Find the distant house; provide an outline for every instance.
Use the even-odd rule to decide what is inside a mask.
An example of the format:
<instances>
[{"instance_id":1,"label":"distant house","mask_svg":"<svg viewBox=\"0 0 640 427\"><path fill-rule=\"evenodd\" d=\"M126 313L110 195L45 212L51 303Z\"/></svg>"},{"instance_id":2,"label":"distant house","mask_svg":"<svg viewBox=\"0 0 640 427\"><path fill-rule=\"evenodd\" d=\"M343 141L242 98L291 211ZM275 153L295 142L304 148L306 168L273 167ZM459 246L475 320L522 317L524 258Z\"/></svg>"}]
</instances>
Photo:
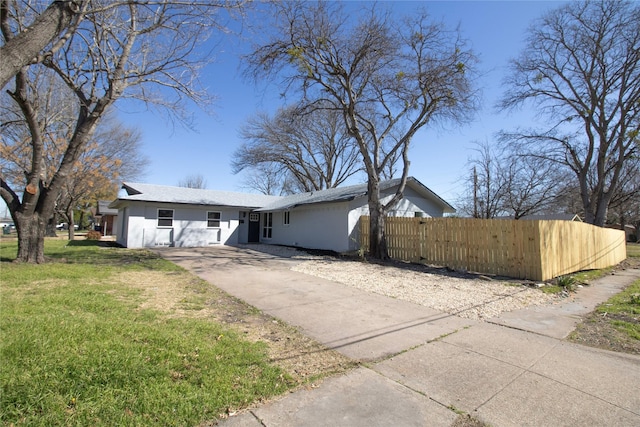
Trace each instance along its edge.
<instances>
[{"instance_id":1,"label":"distant house","mask_svg":"<svg viewBox=\"0 0 640 427\"><path fill-rule=\"evenodd\" d=\"M116 218L117 218L118 210L114 208L109 208L110 201L98 201L97 207L94 216L96 220L96 224L103 236L114 235L114 226Z\"/></svg>"},{"instance_id":2,"label":"distant house","mask_svg":"<svg viewBox=\"0 0 640 427\"><path fill-rule=\"evenodd\" d=\"M119 210L116 225L117 241L127 247L180 246L191 247L258 242L343 252L357 249L359 245L358 224L360 216L368 214L367 185L363 184L286 196L273 196L129 183L124 183L120 195L109 207ZM456 210L440 197L414 178L409 178L404 193L404 197L389 215L408 217L420 216L429 217L439 217L446 213L452 213ZM381 182L382 199L390 200L399 185L399 179Z\"/></svg>"}]
</instances>

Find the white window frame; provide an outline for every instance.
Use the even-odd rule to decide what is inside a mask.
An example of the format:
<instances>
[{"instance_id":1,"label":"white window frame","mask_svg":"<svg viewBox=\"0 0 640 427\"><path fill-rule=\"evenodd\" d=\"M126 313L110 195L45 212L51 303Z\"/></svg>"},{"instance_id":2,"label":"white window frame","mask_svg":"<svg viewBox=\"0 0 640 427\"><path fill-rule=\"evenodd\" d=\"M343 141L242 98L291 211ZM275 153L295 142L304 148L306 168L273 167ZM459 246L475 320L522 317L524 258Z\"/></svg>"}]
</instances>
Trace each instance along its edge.
<instances>
[{"instance_id":1,"label":"white window frame","mask_svg":"<svg viewBox=\"0 0 640 427\"><path fill-rule=\"evenodd\" d=\"M262 238L266 239L270 239L272 238L273 228L273 213L271 212L265 212L263 215L262 234Z\"/></svg>"},{"instance_id":2,"label":"white window frame","mask_svg":"<svg viewBox=\"0 0 640 427\"><path fill-rule=\"evenodd\" d=\"M157 227L160 228L172 228L173 226L173 222L175 214L175 210L173 209L158 208L157 213ZM170 217L165 216L161 217L160 214L161 211L168 211L172 212ZM166 221L166 220L170 220L170 224L168 225L161 225L161 220Z\"/></svg>"},{"instance_id":3,"label":"white window frame","mask_svg":"<svg viewBox=\"0 0 640 427\"><path fill-rule=\"evenodd\" d=\"M207 228L221 228L222 216L220 211L207 211L206 214ZM217 214L218 218L217 219L213 218L210 218L210 214ZM217 221L218 225L210 225L211 220L212 221Z\"/></svg>"},{"instance_id":4,"label":"white window frame","mask_svg":"<svg viewBox=\"0 0 640 427\"><path fill-rule=\"evenodd\" d=\"M283 225L288 226L290 225L290 210L289 212L288 210L283 212Z\"/></svg>"}]
</instances>

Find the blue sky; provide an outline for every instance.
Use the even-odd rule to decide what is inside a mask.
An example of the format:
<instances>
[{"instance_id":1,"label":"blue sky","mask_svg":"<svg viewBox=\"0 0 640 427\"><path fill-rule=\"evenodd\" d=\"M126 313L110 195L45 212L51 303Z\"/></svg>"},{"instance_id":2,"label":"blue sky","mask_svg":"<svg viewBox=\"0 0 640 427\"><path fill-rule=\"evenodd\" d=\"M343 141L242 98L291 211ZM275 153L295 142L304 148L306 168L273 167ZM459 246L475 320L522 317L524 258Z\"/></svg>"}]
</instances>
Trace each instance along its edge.
<instances>
[{"instance_id":1,"label":"blue sky","mask_svg":"<svg viewBox=\"0 0 640 427\"><path fill-rule=\"evenodd\" d=\"M451 126L447 129L426 129L416 135L412 145L410 174L455 206L457 197L464 190L461 178L470 174L466 164L472 154L473 141L491 140L498 130L532 125L536 114L526 109L513 113L499 113L493 106L502 93L501 82L506 73L509 59L517 56L523 48L526 30L533 20L545 12L560 6L562 2L540 1L473 1L413 2L380 2L403 14L424 6L434 19L443 20L450 28L460 23L461 30L480 59L482 106L473 122L463 126ZM196 120L194 132L167 124L162 117L148 112L121 111L119 117L125 124L138 127L142 133L144 153L150 160L146 175L138 181L163 185L177 185L179 181L190 175L203 175L209 189L233 191L247 191L242 188L242 176L232 174L230 165L234 151L242 142L238 132L248 118L260 111L272 113L285 104L276 85L257 86L241 78L238 57L248 46L236 41L220 45L215 63L204 70L202 80L218 99L208 114L193 107Z\"/></svg>"}]
</instances>

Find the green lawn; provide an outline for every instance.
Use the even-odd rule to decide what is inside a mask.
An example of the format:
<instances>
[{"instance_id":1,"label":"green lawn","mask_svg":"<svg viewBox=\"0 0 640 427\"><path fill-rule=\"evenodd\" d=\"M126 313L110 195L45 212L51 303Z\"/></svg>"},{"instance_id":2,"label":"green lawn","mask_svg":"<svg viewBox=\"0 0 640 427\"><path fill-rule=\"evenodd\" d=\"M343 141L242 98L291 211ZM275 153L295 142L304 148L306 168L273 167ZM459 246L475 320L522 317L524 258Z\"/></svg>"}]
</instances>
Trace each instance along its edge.
<instances>
[{"instance_id":1,"label":"green lawn","mask_svg":"<svg viewBox=\"0 0 640 427\"><path fill-rule=\"evenodd\" d=\"M166 271L168 275L180 269L148 251L98 247L96 242L55 240L47 241L45 252L49 262L41 266L7 262L15 257L17 243L3 240L0 244L0 372L0 424L8 425L50 426L55 425L174 425L195 426L214 420L227 411L243 407L254 401L282 393L292 385L288 376L278 368L268 363L264 344L246 342L235 333L210 320L172 318L158 311L139 308L143 298L140 290L114 279L118 273L134 270Z\"/></svg>"},{"instance_id":2,"label":"green lawn","mask_svg":"<svg viewBox=\"0 0 640 427\"><path fill-rule=\"evenodd\" d=\"M627 257L640 257L640 243L627 243Z\"/></svg>"},{"instance_id":3,"label":"green lawn","mask_svg":"<svg viewBox=\"0 0 640 427\"><path fill-rule=\"evenodd\" d=\"M613 296L606 302L598 306L595 312L604 316L608 316L610 324L619 331L627 335L630 339L640 340L640 323L638 319L640 315L640 280L637 280L623 291Z\"/></svg>"}]
</instances>

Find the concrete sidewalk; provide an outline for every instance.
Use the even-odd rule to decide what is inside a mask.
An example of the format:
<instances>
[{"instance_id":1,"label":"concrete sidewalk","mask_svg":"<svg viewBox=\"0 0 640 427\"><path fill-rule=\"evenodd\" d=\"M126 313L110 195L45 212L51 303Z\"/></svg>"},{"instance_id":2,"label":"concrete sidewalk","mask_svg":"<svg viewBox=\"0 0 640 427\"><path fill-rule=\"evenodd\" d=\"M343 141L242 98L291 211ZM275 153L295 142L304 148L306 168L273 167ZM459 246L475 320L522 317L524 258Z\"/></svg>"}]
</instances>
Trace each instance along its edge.
<instances>
[{"instance_id":1,"label":"concrete sidewalk","mask_svg":"<svg viewBox=\"0 0 640 427\"><path fill-rule=\"evenodd\" d=\"M582 318L593 311L596 306L622 290L629 284L640 277L640 270L631 269L615 272L596 281L591 285L579 289L579 291L560 303L549 306L534 306L519 310L503 313L499 317L488 320L492 323L503 325L552 337L562 339L566 338L575 328Z\"/></svg>"},{"instance_id":2,"label":"concrete sidewalk","mask_svg":"<svg viewBox=\"0 0 640 427\"><path fill-rule=\"evenodd\" d=\"M544 313L529 309L503 315L486 323L459 318L406 302L368 293L288 270L293 261L245 249L220 247L192 249L162 249L162 255L263 311L298 327L306 334L354 359L366 362L363 366L346 374L326 379L317 389L301 390L270 403L252 409L220 423L227 426L451 426L461 410L493 426L553 425L576 426L640 426L640 357L594 349L561 341L579 318L618 289L640 276L640 270L630 270L615 276L608 276L579 292L579 297Z\"/></svg>"}]
</instances>

